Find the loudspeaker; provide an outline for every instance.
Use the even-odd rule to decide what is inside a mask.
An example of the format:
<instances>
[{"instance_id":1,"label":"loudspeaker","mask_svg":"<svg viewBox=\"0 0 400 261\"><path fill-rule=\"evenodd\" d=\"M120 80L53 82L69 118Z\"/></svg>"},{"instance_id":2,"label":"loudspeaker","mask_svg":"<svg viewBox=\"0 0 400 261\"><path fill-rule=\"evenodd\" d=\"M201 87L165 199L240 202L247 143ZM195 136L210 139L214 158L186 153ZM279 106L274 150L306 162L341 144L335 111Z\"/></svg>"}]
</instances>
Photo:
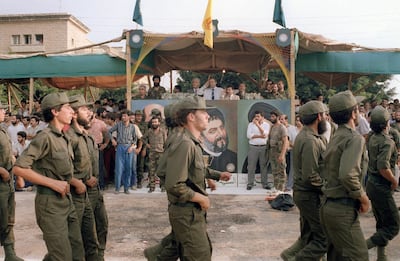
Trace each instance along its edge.
<instances>
[{"instance_id":1,"label":"loudspeaker","mask_svg":"<svg viewBox=\"0 0 400 261\"><path fill-rule=\"evenodd\" d=\"M219 33L218 25L218 21L219 20L215 19L213 21L212 19L213 33L213 37L217 37Z\"/></svg>"},{"instance_id":2,"label":"loudspeaker","mask_svg":"<svg viewBox=\"0 0 400 261\"><path fill-rule=\"evenodd\" d=\"M129 39L129 46L132 48L138 49L142 47L143 43L143 31L141 30L131 30L129 34L130 38Z\"/></svg>"},{"instance_id":3,"label":"loudspeaker","mask_svg":"<svg viewBox=\"0 0 400 261\"><path fill-rule=\"evenodd\" d=\"M291 41L291 34L290 29L285 28L283 29L277 29L276 32L276 44L281 47L285 47L290 45Z\"/></svg>"}]
</instances>

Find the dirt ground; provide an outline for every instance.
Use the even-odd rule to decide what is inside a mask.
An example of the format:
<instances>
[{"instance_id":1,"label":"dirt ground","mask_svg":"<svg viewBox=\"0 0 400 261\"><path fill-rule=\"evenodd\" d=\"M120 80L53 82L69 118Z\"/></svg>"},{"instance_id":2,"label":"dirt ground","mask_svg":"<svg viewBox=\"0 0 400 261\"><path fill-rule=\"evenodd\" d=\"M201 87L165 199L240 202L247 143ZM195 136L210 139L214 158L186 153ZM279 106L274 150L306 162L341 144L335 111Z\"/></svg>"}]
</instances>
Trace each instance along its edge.
<instances>
[{"instance_id":1,"label":"dirt ground","mask_svg":"<svg viewBox=\"0 0 400 261\"><path fill-rule=\"evenodd\" d=\"M213 260L218 261L230 260L235 261L265 261L281 260L279 256L280 252L294 242L299 234L298 211L295 207L291 211L283 212L272 209L265 200L265 191L260 188L253 189L250 194L244 189L237 188L210 194L212 207L208 214L208 229L213 245ZM122 194L115 195L112 189L105 191L104 195L109 217L109 235L106 253L106 260L116 261L135 260L144 260L143 249L157 242L170 231L167 212L167 202L165 193L157 192L149 194L146 189L135 191L128 195ZM17 204L15 233L17 254L27 260L41 260L46 253L46 249L39 229L36 224L34 210L34 200L35 192L17 192L16 197ZM361 221L364 233L366 237L374 233L375 221L372 214L369 213L361 216ZM398 236L389 244L388 253L392 260L400 260L400 240ZM376 258L376 250L370 250L371 261ZM396 201L400 203L400 193L395 193ZM5 255L0 249L0 260Z\"/></svg>"}]
</instances>

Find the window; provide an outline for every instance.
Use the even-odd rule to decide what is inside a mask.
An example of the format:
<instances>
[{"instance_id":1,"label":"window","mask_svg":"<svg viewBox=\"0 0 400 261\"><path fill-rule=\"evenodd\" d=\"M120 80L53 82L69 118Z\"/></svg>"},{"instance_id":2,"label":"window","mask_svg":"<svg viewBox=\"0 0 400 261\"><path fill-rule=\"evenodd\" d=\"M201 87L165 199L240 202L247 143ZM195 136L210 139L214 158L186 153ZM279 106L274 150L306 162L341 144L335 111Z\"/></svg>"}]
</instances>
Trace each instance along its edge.
<instances>
[{"instance_id":1,"label":"window","mask_svg":"<svg viewBox=\"0 0 400 261\"><path fill-rule=\"evenodd\" d=\"M43 34L36 34L35 37L35 44L39 45L43 45Z\"/></svg>"},{"instance_id":2,"label":"window","mask_svg":"<svg viewBox=\"0 0 400 261\"><path fill-rule=\"evenodd\" d=\"M32 44L32 35L24 35L24 43L25 45L29 45Z\"/></svg>"},{"instance_id":3,"label":"window","mask_svg":"<svg viewBox=\"0 0 400 261\"><path fill-rule=\"evenodd\" d=\"M12 35L12 44L15 45L20 45L21 43L20 35Z\"/></svg>"}]
</instances>

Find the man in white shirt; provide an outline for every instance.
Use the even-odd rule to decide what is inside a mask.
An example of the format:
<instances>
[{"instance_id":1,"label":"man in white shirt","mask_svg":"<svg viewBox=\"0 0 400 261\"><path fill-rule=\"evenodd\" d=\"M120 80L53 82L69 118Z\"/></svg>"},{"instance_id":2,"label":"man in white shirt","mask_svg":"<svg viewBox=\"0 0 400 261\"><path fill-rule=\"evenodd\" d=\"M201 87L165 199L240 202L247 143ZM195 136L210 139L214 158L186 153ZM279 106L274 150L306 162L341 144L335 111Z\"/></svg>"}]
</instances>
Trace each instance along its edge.
<instances>
[{"instance_id":1,"label":"man in white shirt","mask_svg":"<svg viewBox=\"0 0 400 261\"><path fill-rule=\"evenodd\" d=\"M205 100L219 100L223 97L224 91L224 89L220 87L217 87L217 82L214 78L210 78L207 83L200 88L204 90L204 94L203 96Z\"/></svg>"},{"instance_id":2,"label":"man in white shirt","mask_svg":"<svg viewBox=\"0 0 400 261\"><path fill-rule=\"evenodd\" d=\"M12 144L14 144L18 143L17 133L20 131L25 131L25 129L22 123L20 122L21 116L11 115L10 118L11 125L8 126L7 131L11 139Z\"/></svg>"},{"instance_id":3,"label":"man in white shirt","mask_svg":"<svg viewBox=\"0 0 400 261\"><path fill-rule=\"evenodd\" d=\"M263 188L268 188L267 171L267 166L266 147L268 135L270 130L270 126L265 120L262 112L255 110L252 122L249 123L247 129L247 137L249 140L248 163L248 177L247 190L251 190L254 185L255 173L257 164L257 160L259 162L261 175L261 180Z\"/></svg>"},{"instance_id":4,"label":"man in white shirt","mask_svg":"<svg viewBox=\"0 0 400 261\"><path fill-rule=\"evenodd\" d=\"M225 92L223 96L223 100L240 100L239 96L235 94L234 93L232 85L229 85L225 87Z\"/></svg>"}]
</instances>

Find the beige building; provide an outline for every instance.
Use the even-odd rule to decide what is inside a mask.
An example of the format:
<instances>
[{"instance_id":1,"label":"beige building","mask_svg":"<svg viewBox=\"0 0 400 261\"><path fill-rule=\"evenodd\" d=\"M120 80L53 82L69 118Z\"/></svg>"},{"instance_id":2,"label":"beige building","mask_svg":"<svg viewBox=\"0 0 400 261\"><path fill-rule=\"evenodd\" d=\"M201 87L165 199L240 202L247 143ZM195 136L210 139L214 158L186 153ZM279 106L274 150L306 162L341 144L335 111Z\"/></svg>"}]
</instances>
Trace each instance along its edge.
<instances>
[{"instance_id":1,"label":"beige building","mask_svg":"<svg viewBox=\"0 0 400 261\"><path fill-rule=\"evenodd\" d=\"M69 14L63 13L50 13L48 14L30 14L8 15L0 15L0 54L19 54L59 52L91 44L87 37L90 29L75 17ZM73 53L86 52L81 50Z\"/></svg>"}]
</instances>

